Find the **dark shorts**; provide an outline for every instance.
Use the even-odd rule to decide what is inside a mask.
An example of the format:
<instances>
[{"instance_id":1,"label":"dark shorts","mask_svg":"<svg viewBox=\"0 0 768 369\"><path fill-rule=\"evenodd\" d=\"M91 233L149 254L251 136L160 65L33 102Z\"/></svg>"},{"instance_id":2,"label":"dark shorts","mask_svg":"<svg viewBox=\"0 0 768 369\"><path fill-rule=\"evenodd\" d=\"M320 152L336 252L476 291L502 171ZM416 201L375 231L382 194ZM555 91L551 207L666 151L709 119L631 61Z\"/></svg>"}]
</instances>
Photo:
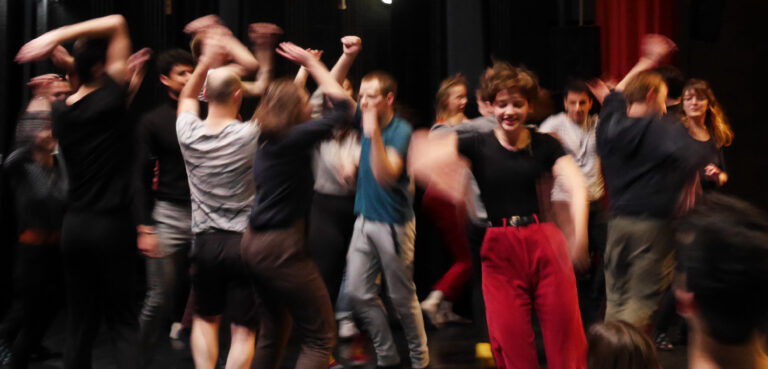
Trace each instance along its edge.
<instances>
[{"instance_id":1,"label":"dark shorts","mask_svg":"<svg viewBox=\"0 0 768 369\"><path fill-rule=\"evenodd\" d=\"M246 274L240 251L241 233L219 231L196 234L191 254L191 273L192 287L195 295L194 300L195 313L201 316L215 316L225 314L235 324L255 328L258 324L258 315L256 311L256 298L255 289Z\"/></svg>"}]
</instances>

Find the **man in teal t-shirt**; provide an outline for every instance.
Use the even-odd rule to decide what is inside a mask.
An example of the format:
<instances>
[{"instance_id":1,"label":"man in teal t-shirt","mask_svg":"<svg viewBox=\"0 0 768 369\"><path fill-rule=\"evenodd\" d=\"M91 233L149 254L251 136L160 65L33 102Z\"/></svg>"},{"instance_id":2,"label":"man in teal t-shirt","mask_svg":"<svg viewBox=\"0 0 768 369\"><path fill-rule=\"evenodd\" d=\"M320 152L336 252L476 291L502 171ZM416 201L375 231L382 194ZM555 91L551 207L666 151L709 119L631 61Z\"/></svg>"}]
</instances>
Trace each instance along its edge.
<instances>
[{"instance_id":1,"label":"man in teal t-shirt","mask_svg":"<svg viewBox=\"0 0 768 369\"><path fill-rule=\"evenodd\" d=\"M410 183L405 167L412 129L409 123L394 113L393 105L396 91L396 82L389 74L382 72L371 72L363 78L360 88L358 118L362 128L361 152L355 208L357 218L347 257L346 293L354 310L373 340L379 367L395 367L401 364L389 326L386 314L378 297L377 279L380 273L386 281L387 293L401 321L409 348L412 368L425 368L429 363L426 334L413 280L413 265L415 226Z\"/></svg>"}]
</instances>

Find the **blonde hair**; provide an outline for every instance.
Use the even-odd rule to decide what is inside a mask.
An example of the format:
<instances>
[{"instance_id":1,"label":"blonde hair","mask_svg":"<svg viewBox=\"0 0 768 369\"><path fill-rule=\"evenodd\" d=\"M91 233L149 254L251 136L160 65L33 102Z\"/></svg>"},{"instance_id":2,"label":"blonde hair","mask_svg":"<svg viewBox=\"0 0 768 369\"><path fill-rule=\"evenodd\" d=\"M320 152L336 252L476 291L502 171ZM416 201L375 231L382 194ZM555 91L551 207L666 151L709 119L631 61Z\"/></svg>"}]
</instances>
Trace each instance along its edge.
<instances>
[{"instance_id":1,"label":"blonde hair","mask_svg":"<svg viewBox=\"0 0 768 369\"><path fill-rule=\"evenodd\" d=\"M724 113L711 88L706 81L697 79L691 79L683 86L683 98L686 91L690 91L698 97L703 97L707 99L707 108L705 122L705 126L717 147L730 146L733 140L734 134L729 123L727 118ZM687 117L684 116L682 120L687 121Z\"/></svg>"},{"instance_id":2,"label":"blonde hair","mask_svg":"<svg viewBox=\"0 0 768 369\"><path fill-rule=\"evenodd\" d=\"M654 91L658 93L662 85L666 85L661 75L654 71L644 71L639 73L629 81L624 91L625 98L628 104L645 102L648 93Z\"/></svg>"},{"instance_id":3,"label":"blonde hair","mask_svg":"<svg viewBox=\"0 0 768 369\"><path fill-rule=\"evenodd\" d=\"M446 120L452 112L447 111L448 100L451 88L458 86L463 86L467 90L467 79L460 73L443 80L440 85L436 94L436 122L438 122Z\"/></svg>"}]
</instances>

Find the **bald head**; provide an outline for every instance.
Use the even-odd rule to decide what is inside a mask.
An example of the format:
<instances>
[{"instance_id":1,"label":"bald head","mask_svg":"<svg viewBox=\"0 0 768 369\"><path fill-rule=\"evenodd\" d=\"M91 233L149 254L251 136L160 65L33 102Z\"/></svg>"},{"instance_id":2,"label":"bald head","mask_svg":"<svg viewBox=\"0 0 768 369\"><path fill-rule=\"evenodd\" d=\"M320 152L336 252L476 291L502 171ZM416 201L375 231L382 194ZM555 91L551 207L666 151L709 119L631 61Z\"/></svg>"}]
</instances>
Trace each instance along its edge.
<instances>
[{"instance_id":1,"label":"bald head","mask_svg":"<svg viewBox=\"0 0 768 369\"><path fill-rule=\"evenodd\" d=\"M208 100L214 103L225 103L229 102L233 94L237 91L241 89L241 78L234 73L226 68L213 69L208 76L206 87L206 93Z\"/></svg>"}]
</instances>

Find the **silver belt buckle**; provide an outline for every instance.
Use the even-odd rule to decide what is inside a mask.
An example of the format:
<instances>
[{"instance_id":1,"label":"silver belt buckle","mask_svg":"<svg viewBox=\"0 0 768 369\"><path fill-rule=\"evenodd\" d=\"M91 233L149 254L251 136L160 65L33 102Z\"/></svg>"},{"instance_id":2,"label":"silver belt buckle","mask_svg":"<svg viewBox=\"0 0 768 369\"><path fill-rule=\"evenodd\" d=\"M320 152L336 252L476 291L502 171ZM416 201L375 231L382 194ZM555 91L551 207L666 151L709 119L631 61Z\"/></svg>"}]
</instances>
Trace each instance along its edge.
<instances>
[{"instance_id":1,"label":"silver belt buckle","mask_svg":"<svg viewBox=\"0 0 768 369\"><path fill-rule=\"evenodd\" d=\"M509 225L513 227L518 227L519 223L520 225L521 217L519 216L511 216L509 219Z\"/></svg>"}]
</instances>

